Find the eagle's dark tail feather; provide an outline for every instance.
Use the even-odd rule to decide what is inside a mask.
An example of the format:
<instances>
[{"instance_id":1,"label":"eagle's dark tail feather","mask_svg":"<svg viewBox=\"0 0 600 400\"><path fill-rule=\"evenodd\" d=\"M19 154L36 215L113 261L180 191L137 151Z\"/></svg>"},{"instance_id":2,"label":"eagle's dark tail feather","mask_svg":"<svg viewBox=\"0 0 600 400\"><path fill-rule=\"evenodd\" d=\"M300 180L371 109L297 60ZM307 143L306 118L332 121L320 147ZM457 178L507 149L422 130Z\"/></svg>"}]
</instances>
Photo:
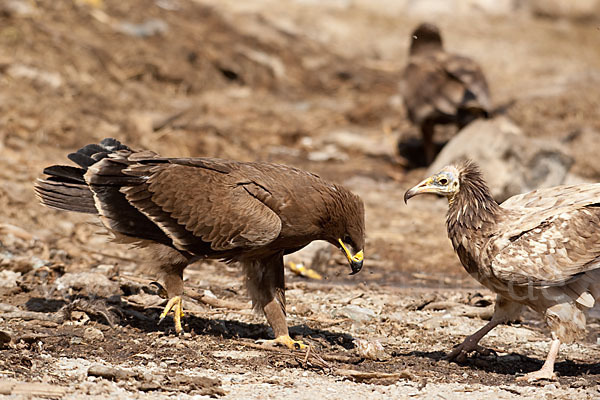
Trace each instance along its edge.
<instances>
[{"instance_id":1,"label":"eagle's dark tail feather","mask_svg":"<svg viewBox=\"0 0 600 400\"><path fill-rule=\"evenodd\" d=\"M69 154L68 158L80 166L79 167L56 165L45 168L43 172L49 177L37 182L34 189L42 204L55 209L85 213L98 214L92 193L83 177L87 171L88 167L105 158L110 154L119 150L131 150L113 138L106 138L98 144L88 144L74 153Z\"/></svg>"}]
</instances>

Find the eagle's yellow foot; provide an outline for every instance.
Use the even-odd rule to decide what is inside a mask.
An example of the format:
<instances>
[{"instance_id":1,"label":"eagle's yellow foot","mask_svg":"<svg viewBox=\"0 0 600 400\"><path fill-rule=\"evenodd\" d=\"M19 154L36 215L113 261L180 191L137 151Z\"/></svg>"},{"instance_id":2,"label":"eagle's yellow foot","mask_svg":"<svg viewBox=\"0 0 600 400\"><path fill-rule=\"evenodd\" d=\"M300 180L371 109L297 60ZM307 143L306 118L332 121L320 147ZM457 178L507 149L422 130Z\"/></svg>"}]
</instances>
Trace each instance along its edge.
<instances>
[{"instance_id":1,"label":"eagle's yellow foot","mask_svg":"<svg viewBox=\"0 0 600 400\"><path fill-rule=\"evenodd\" d=\"M181 333L183 330L181 323L181 319L184 315L182 307L182 300L180 296L175 296L169 300L163 311L160 316L159 324L162 322L169 312L169 311L173 310L174 315L174 319L175 329L177 334Z\"/></svg>"},{"instance_id":2,"label":"eagle's yellow foot","mask_svg":"<svg viewBox=\"0 0 600 400\"><path fill-rule=\"evenodd\" d=\"M322 280L322 276L317 272L314 270L310 268L308 268L301 263L297 264L291 261L288 264L291 271L297 275L303 276L311 279Z\"/></svg>"},{"instance_id":3,"label":"eagle's yellow foot","mask_svg":"<svg viewBox=\"0 0 600 400\"><path fill-rule=\"evenodd\" d=\"M299 350L308 348L308 346L301 341L297 341L292 339L289 335L283 335L271 340L257 340L256 342L261 344L268 345L283 345L287 346L290 350Z\"/></svg>"}]
</instances>

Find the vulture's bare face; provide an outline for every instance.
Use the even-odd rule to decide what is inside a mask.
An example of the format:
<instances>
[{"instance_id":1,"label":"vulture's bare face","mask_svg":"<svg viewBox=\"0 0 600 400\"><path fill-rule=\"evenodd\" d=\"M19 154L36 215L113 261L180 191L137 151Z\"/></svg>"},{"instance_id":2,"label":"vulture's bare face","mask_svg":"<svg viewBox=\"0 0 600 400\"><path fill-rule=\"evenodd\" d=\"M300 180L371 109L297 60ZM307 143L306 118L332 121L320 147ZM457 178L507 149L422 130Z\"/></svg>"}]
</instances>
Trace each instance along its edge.
<instances>
[{"instance_id":1,"label":"vulture's bare face","mask_svg":"<svg viewBox=\"0 0 600 400\"><path fill-rule=\"evenodd\" d=\"M417 195L428 193L436 194L451 198L458 192L460 187L459 176L459 171L454 166L448 166L436 174L424 180L417 185L407 191L404 196L405 203L411 198Z\"/></svg>"}]
</instances>

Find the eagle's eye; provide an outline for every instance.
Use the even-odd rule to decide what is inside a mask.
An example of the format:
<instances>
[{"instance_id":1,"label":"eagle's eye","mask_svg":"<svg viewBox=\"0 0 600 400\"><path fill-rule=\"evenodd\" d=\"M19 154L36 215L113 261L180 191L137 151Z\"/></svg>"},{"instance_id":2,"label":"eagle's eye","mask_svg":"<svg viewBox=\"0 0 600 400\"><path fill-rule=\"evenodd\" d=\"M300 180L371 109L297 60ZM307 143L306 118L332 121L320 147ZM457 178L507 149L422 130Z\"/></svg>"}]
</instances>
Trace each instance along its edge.
<instances>
[{"instance_id":1,"label":"eagle's eye","mask_svg":"<svg viewBox=\"0 0 600 400\"><path fill-rule=\"evenodd\" d=\"M353 246L353 242L350 236L349 235L345 235L342 240L343 240L343 242L349 245Z\"/></svg>"}]
</instances>

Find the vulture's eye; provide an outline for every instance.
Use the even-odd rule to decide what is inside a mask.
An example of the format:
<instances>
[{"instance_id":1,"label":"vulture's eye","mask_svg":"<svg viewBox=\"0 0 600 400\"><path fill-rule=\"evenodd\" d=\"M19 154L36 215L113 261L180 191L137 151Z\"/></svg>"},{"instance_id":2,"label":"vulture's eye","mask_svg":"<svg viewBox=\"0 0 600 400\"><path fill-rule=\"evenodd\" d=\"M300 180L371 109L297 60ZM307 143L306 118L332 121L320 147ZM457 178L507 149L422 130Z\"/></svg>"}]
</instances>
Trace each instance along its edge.
<instances>
[{"instance_id":1,"label":"vulture's eye","mask_svg":"<svg viewBox=\"0 0 600 400\"><path fill-rule=\"evenodd\" d=\"M446 178L440 178L438 182L439 182L439 184L443 185L447 185L448 183L448 179Z\"/></svg>"}]
</instances>

